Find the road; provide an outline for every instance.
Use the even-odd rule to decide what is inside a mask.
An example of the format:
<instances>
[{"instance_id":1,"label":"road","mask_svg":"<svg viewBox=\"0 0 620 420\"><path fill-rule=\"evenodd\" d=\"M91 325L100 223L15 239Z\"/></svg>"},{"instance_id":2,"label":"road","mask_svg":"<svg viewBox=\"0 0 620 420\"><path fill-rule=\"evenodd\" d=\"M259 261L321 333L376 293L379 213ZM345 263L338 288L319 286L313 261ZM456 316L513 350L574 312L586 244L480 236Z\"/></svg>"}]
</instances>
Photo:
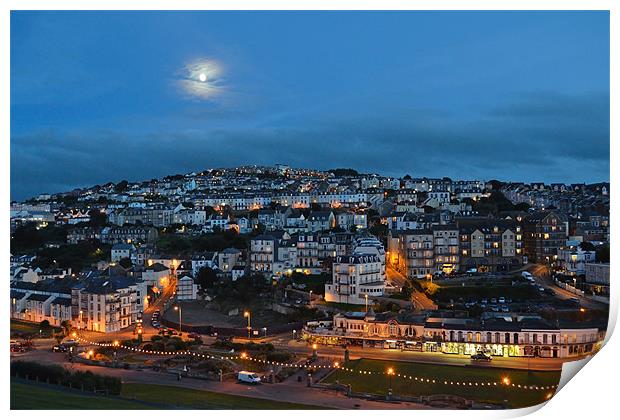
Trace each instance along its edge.
<instances>
[{"instance_id":1,"label":"road","mask_svg":"<svg viewBox=\"0 0 620 420\"><path fill-rule=\"evenodd\" d=\"M546 266L541 264L537 264L530 267L529 271L535 278L537 284L551 289L555 292L555 296L560 299L565 300L575 298L579 299L580 305L581 307L589 309L607 309L610 307L603 303L595 301L586 297L582 297L574 294L556 285L551 277L549 268Z\"/></svg>"},{"instance_id":2,"label":"road","mask_svg":"<svg viewBox=\"0 0 620 420\"><path fill-rule=\"evenodd\" d=\"M414 289L412 296L412 300L414 304L416 309L423 310L433 310L437 309L437 305L423 293L419 292L418 290ZM386 271L388 281L397 284L401 288L408 279L403 275L397 271L387 266Z\"/></svg>"},{"instance_id":3,"label":"road","mask_svg":"<svg viewBox=\"0 0 620 420\"><path fill-rule=\"evenodd\" d=\"M374 409L378 410L395 409L429 409L430 407L424 405L412 403L392 403L380 401L372 401L356 398L349 398L338 392L306 387L305 381L297 382L297 375L293 375L283 382L275 384L262 384L258 386L251 386L240 384L233 380L219 382L187 378L178 381L177 376L173 374L154 372L146 370L140 371L91 366L68 362L63 353L53 353L46 349L41 348L19 356L20 359L34 361L41 363L62 365L70 370L81 370L119 378L124 382L165 385L196 389L246 397L260 398L277 401L292 402L323 407L329 409Z\"/></svg>"}]
</instances>

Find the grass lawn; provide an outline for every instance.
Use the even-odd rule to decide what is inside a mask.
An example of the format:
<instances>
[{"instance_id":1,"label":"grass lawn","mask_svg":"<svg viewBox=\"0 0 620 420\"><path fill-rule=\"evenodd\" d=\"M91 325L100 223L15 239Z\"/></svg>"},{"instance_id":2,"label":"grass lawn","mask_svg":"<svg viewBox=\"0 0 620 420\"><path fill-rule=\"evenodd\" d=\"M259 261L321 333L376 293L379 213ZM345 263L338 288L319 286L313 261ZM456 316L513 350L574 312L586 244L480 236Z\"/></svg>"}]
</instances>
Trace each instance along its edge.
<instances>
[{"instance_id":1,"label":"grass lawn","mask_svg":"<svg viewBox=\"0 0 620 420\"><path fill-rule=\"evenodd\" d=\"M150 409L154 407L139 403L100 396L87 396L81 393L75 392L68 389L65 391L60 388L56 389L42 386L26 384L11 380L10 391L10 408L15 410L24 409L32 410L33 409L49 410L62 409L128 409Z\"/></svg>"},{"instance_id":2,"label":"grass lawn","mask_svg":"<svg viewBox=\"0 0 620 420\"><path fill-rule=\"evenodd\" d=\"M334 372L326 378L323 382L351 384L353 391L380 394L385 394L389 385L388 375L360 375L359 371L387 372L388 368L393 368L396 374L401 374L421 378L436 379L436 384L406 379L396 376L392 376L392 385L393 393L397 395L423 396L443 394L456 395L479 402L501 404L506 400L508 405L514 408L532 406L545 401L552 390L532 390L509 386L462 386L443 384L444 380L456 382L495 382L500 383L504 377L508 377L512 384L547 386L558 384L561 371L555 371L546 372L536 371L529 372L522 370L434 365L430 364L384 361L377 360L360 359L344 364L348 368L355 369L358 373L339 370Z\"/></svg>"},{"instance_id":3,"label":"grass lawn","mask_svg":"<svg viewBox=\"0 0 620 420\"><path fill-rule=\"evenodd\" d=\"M291 410L314 409L321 409L321 407L263 399L239 396L200 390L163 385L128 383L123 383L122 396L138 400L159 403L165 402L167 404L183 408L200 409L240 409L257 410L261 409L274 410Z\"/></svg>"},{"instance_id":4,"label":"grass lawn","mask_svg":"<svg viewBox=\"0 0 620 420\"><path fill-rule=\"evenodd\" d=\"M11 334L16 333L29 333L38 334L40 329L39 323L21 321L12 319L10 322L10 330ZM54 332L60 331L61 329L57 327L53 327Z\"/></svg>"}]
</instances>

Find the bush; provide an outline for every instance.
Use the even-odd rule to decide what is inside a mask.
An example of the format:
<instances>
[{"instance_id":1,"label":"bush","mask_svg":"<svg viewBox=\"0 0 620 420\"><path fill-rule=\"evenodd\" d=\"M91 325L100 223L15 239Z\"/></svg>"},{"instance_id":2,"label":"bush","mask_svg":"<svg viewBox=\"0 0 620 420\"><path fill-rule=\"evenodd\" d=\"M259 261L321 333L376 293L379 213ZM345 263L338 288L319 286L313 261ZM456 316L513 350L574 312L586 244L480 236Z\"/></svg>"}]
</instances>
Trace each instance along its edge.
<instances>
[{"instance_id":1,"label":"bush","mask_svg":"<svg viewBox=\"0 0 620 420\"><path fill-rule=\"evenodd\" d=\"M110 394L119 395L121 391L122 384L120 379L96 374L89 371L79 371L71 372L58 365L46 365L34 362L24 361L11 362L11 375L25 377L32 379L38 378L39 381L46 381L76 388L83 388L86 390L107 390Z\"/></svg>"}]
</instances>

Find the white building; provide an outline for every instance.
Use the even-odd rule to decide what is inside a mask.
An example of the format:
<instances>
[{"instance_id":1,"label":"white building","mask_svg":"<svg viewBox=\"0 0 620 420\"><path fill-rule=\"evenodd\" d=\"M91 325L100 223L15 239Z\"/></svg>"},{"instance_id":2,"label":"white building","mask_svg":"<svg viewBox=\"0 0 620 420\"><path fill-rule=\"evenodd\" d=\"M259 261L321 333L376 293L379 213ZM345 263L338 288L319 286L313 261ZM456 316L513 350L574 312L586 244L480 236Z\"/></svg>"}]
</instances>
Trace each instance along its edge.
<instances>
[{"instance_id":1,"label":"white building","mask_svg":"<svg viewBox=\"0 0 620 420\"><path fill-rule=\"evenodd\" d=\"M596 255L596 251L586 251L578 247L568 247L566 248L562 248L558 250L558 255L557 260L562 270L569 275L583 275L586 271L586 264L595 262Z\"/></svg>"},{"instance_id":2,"label":"white building","mask_svg":"<svg viewBox=\"0 0 620 420\"><path fill-rule=\"evenodd\" d=\"M119 243L113 245L111 249L111 262L118 262L125 258L130 258L135 251L135 247L131 244L127 244Z\"/></svg>"},{"instance_id":3,"label":"white building","mask_svg":"<svg viewBox=\"0 0 620 420\"><path fill-rule=\"evenodd\" d=\"M177 280L176 296L178 300L196 300L198 292L198 285L196 284L195 279L189 276L184 276Z\"/></svg>"},{"instance_id":4,"label":"white building","mask_svg":"<svg viewBox=\"0 0 620 420\"><path fill-rule=\"evenodd\" d=\"M325 300L329 302L336 302L354 304L365 304L367 295L369 299L373 297L382 296L385 290L385 282L382 273L382 263L378 255L362 254L341 256L335 258L333 266L332 282L325 285Z\"/></svg>"}]
</instances>

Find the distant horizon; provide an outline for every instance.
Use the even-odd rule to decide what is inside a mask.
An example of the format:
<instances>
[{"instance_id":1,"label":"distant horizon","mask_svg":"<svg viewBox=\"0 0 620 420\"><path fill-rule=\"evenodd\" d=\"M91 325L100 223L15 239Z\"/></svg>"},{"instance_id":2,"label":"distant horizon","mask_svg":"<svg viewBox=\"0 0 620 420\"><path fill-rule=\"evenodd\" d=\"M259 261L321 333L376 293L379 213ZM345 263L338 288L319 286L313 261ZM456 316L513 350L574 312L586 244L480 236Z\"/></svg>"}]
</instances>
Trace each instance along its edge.
<instances>
[{"instance_id":1,"label":"distant horizon","mask_svg":"<svg viewBox=\"0 0 620 420\"><path fill-rule=\"evenodd\" d=\"M19 200L45 192L62 191L110 181L153 178L201 167L286 162L292 166L325 168L352 167L391 176L422 174L428 177L517 180L527 182L593 183L610 177L610 11L95 11L11 11L10 125L11 197Z\"/></svg>"},{"instance_id":2,"label":"distant horizon","mask_svg":"<svg viewBox=\"0 0 620 420\"><path fill-rule=\"evenodd\" d=\"M517 180L509 180L493 177L485 178L475 177L441 176L415 175L413 172L405 173L401 175L389 175L374 171L364 171L354 167L341 166L322 169L317 167L305 166L296 166L288 165L290 169L305 170L316 170L320 172L328 172L332 170L343 169L353 169L361 175L376 175L382 177L401 179L408 175L414 178L421 178L436 179L449 178L456 181L463 180L476 180L488 182L492 180L496 180L503 183L522 183L529 184L542 182L547 185L554 184L584 184L588 185L604 183L611 183L608 180L588 182L584 181L566 182L558 181L547 181L539 179L535 181ZM21 202L33 199L39 195L46 194L52 195L57 194L67 193L77 189L86 189L98 185L102 186L109 183L116 184L122 181L133 183L147 182L156 179L160 180L168 176L181 175L185 176L192 173L199 173L210 170L219 169L232 169L251 166L275 168L277 164L287 165L287 163L278 162L271 164L241 164L228 166L216 165L212 167L193 170L185 172L176 172L154 177L147 177L140 179L121 178L117 180L110 180L98 182L90 184L73 186L63 190L55 191L44 191L19 199L15 198L11 195L11 202Z\"/></svg>"}]
</instances>

